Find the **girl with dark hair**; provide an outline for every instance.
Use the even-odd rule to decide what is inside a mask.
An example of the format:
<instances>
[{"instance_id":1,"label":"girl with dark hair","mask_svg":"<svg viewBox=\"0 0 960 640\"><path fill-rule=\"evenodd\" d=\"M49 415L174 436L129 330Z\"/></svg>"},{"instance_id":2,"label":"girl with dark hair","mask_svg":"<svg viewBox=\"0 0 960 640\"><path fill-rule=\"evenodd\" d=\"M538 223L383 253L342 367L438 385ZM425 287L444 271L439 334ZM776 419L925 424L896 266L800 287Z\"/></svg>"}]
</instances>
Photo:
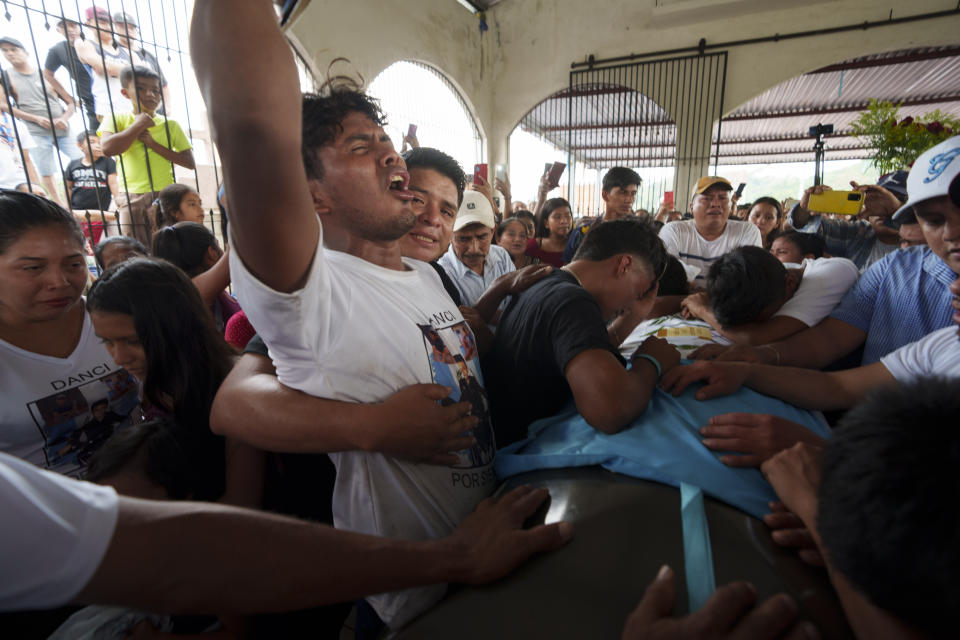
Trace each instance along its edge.
<instances>
[{"instance_id":1,"label":"girl with dark hair","mask_svg":"<svg viewBox=\"0 0 960 640\"><path fill-rule=\"evenodd\" d=\"M210 408L217 390L232 367L235 355L216 329L195 287L181 270L161 259L135 258L106 271L90 290L88 304L94 327L114 361L135 376L142 386L142 410L144 418L171 417L179 426L185 449L192 458L192 469L198 473L196 498L209 500L216 499L222 494L225 502L258 507L262 481L262 459L256 449L214 435L209 428Z\"/></svg>"},{"instance_id":2,"label":"girl with dark hair","mask_svg":"<svg viewBox=\"0 0 960 640\"><path fill-rule=\"evenodd\" d=\"M101 422L95 419L94 408L101 408L105 399L108 410L126 424L137 402L137 387L127 372L113 364L105 347L97 340L81 294L88 280L82 231L72 214L47 199L11 190L0 190L0 362L0 422L2 433L0 449L44 468L71 475L80 475L92 445L105 440Z\"/></svg>"},{"instance_id":3,"label":"girl with dark hair","mask_svg":"<svg viewBox=\"0 0 960 640\"><path fill-rule=\"evenodd\" d=\"M154 234L152 252L154 256L166 260L182 269L193 281L206 307L210 309L216 326L222 334L230 318L242 309L235 299L225 291L230 282L228 255L220 247L213 233L201 224L193 222L180 222L170 226L162 228Z\"/></svg>"},{"instance_id":4,"label":"girl with dark hair","mask_svg":"<svg viewBox=\"0 0 960 640\"><path fill-rule=\"evenodd\" d=\"M523 220L516 217L511 216L501 222L496 231L496 243L509 253L517 269L541 262L537 259L525 254L526 248L530 238Z\"/></svg>"},{"instance_id":5,"label":"girl with dark hair","mask_svg":"<svg viewBox=\"0 0 960 640\"><path fill-rule=\"evenodd\" d=\"M528 242L526 249L527 255L558 268L562 267L565 263L562 256L572 227L573 219L570 205L568 201L562 198L553 198L546 201L542 208L535 237Z\"/></svg>"},{"instance_id":6,"label":"girl with dark hair","mask_svg":"<svg viewBox=\"0 0 960 640\"><path fill-rule=\"evenodd\" d=\"M185 221L189 222L202 223L204 219L204 212L200 195L191 187L178 183L174 183L162 188L152 206L151 214L155 221L156 228L159 229Z\"/></svg>"},{"instance_id":7,"label":"girl with dark hair","mask_svg":"<svg viewBox=\"0 0 960 640\"><path fill-rule=\"evenodd\" d=\"M771 197L760 197L752 205L747 218L749 222L757 226L761 233L765 249L769 250L776 233L782 229L784 218L782 206L779 201Z\"/></svg>"},{"instance_id":8,"label":"girl with dark hair","mask_svg":"<svg viewBox=\"0 0 960 640\"><path fill-rule=\"evenodd\" d=\"M533 238L536 234L536 218L531 211L524 209L513 211L512 216L521 220L526 228L528 238Z\"/></svg>"}]
</instances>

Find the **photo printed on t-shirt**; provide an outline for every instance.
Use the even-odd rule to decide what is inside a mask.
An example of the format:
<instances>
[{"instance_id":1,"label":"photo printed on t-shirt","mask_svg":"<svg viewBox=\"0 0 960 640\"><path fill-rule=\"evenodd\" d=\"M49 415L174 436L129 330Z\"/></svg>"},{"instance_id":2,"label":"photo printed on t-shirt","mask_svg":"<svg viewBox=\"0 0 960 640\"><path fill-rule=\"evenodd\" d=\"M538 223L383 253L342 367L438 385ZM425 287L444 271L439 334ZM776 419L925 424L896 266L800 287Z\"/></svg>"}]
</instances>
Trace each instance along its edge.
<instances>
[{"instance_id":1,"label":"photo printed on t-shirt","mask_svg":"<svg viewBox=\"0 0 960 640\"><path fill-rule=\"evenodd\" d=\"M490 417L489 404L480 369L476 341L466 322L462 321L442 327L419 324L431 365L433 381L451 388L451 394L440 402L445 405L466 401L472 404L471 414L480 420L471 432L477 441L473 447L456 452L460 460L452 467L459 468L472 468L485 466L493 463L496 447Z\"/></svg>"},{"instance_id":2,"label":"photo printed on t-shirt","mask_svg":"<svg viewBox=\"0 0 960 640\"><path fill-rule=\"evenodd\" d=\"M28 408L44 440L43 449L46 468L68 475L78 475L102 444L120 427L127 426L131 423L131 414L138 403L138 386L135 379L125 370L121 369L77 386L67 387L68 381L52 381L55 388L61 382L63 389L28 404Z\"/></svg>"}]
</instances>

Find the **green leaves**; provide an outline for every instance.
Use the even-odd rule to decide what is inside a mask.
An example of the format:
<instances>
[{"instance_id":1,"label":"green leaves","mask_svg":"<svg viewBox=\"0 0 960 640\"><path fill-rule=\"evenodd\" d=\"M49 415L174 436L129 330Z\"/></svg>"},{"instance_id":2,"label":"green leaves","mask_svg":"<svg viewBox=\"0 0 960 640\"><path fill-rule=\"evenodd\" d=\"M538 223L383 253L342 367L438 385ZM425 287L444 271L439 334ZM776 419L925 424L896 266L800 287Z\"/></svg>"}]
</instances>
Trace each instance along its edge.
<instances>
[{"instance_id":1,"label":"green leaves","mask_svg":"<svg viewBox=\"0 0 960 640\"><path fill-rule=\"evenodd\" d=\"M916 119L908 116L898 122L899 104L871 99L868 108L860 114L859 118L851 124L851 132L867 146L876 150L871 162L881 174L909 168L918 156L931 147L960 132L960 120L942 113L938 110L926 114Z\"/></svg>"}]
</instances>

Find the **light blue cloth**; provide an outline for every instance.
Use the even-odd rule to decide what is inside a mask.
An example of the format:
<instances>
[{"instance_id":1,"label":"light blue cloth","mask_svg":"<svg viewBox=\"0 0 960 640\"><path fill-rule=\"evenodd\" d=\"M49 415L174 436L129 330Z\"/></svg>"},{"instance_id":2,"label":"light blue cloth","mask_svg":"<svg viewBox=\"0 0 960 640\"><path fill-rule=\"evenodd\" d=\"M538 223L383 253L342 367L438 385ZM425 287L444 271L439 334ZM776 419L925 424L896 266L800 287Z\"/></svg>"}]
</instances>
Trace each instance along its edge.
<instances>
[{"instance_id":1,"label":"light blue cloth","mask_svg":"<svg viewBox=\"0 0 960 640\"><path fill-rule=\"evenodd\" d=\"M720 454L703 447L699 431L712 416L732 412L769 413L802 424L818 435L829 439L829 429L819 415L744 388L732 395L705 401L696 400L693 393L702 385L694 384L676 398L657 389L645 412L636 419L632 426L614 435L606 435L591 427L577 412L572 402L558 415L534 422L529 429L530 438L509 445L497 453L495 468L500 479L538 469L600 465L609 470L674 486L684 482L703 488L706 493L756 517L769 513L768 502L777 499L775 494L758 469L728 467L719 461Z\"/></svg>"},{"instance_id":2,"label":"light blue cloth","mask_svg":"<svg viewBox=\"0 0 960 640\"><path fill-rule=\"evenodd\" d=\"M715 591L716 587L711 545L702 489L681 481L681 515L686 582L687 586L689 611L693 612L699 610Z\"/></svg>"}]
</instances>

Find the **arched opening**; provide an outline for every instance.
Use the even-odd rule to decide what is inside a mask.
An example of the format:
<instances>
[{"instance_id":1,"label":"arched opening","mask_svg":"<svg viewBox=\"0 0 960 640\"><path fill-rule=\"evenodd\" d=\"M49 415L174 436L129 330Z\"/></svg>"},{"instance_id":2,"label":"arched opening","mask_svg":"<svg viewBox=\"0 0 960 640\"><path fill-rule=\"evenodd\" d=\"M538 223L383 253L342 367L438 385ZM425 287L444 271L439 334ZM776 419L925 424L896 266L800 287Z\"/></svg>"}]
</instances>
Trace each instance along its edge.
<instances>
[{"instance_id":1,"label":"arched opening","mask_svg":"<svg viewBox=\"0 0 960 640\"><path fill-rule=\"evenodd\" d=\"M838 62L786 80L736 107L723 118L718 161L719 173L735 183L747 182L743 202L767 195L778 198L795 197L814 182L814 136L810 135L810 128L822 123L832 125L833 132L824 136L825 148L824 183L837 188L849 188L849 181L876 180L880 172L869 162L875 151L866 140L853 136L852 124L867 107L870 98L900 104L897 119L909 117L916 119L936 110L954 117L960 116L960 47L928 47L871 54Z\"/></svg>"},{"instance_id":2,"label":"arched opening","mask_svg":"<svg viewBox=\"0 0 960 640\"><path fill-rule=\"evenodd\" d=\"M600 194L603 175L613 166L625 166L638 172L644 180L634 208L655 211L664 192L672 189L677 137L676 125L665 109L650 98L629 87L607 83L596 83L556 92L531 109L516 126L510 137L510 164L515 200L533 200L546 162L565 162L568 166L560 181L559 195L570 200L576 216L594 216L602 213L603 205Z\"/></svg>"},{"instance_id":3,"label":"arched opening","mask_svg":"<svg viewBox=\"0 0 960 640\"><path fill-rule=\"evenodd\" d=\"M368 93L379 100L388 120L386 130L399 150L410 125L416 125L416 135L421 146L438 148L455 158L469 175L475 163L484 161L484 141L471 109L457 88L437 68L415 61L398 61L381 72L369 85Z\"/></svg>"}]
</instances>

